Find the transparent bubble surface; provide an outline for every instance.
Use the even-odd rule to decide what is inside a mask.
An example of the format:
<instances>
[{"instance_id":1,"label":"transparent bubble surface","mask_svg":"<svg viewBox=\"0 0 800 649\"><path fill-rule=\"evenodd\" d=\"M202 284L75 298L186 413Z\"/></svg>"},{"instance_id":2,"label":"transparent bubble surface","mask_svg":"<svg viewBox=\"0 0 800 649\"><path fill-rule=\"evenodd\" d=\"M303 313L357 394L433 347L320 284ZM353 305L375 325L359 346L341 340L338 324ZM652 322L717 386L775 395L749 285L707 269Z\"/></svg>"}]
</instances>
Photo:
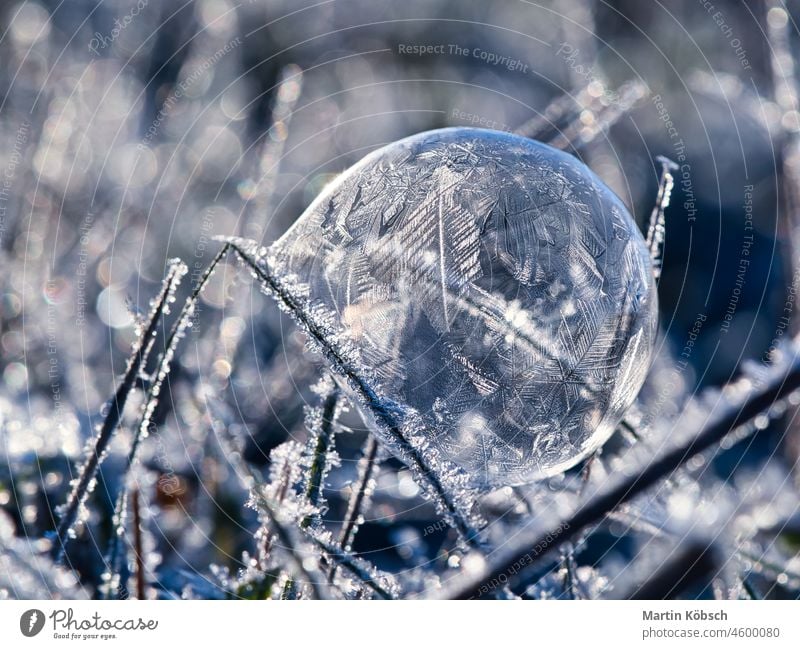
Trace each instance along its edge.
<instances>
[{"instance_id":1,"label":"transparent bubble surface","mask_svg":"<svg viewBox=\"0 0 800 649\"><path fill-rule=\"evenodd\" d=\"M332 182L269 252L276 271L301 286L316 309L325 311L358 354L358 362L379 396L401 406L425 421L427 441L443 456L467 472L474 487L481 489L527 482L560 472L578 463L606 441L637 394L645 378L657 330L657 302L650 258L642 235L621 201L584 165L573 157L534 141L495 131L458 128L421 133L373 152Z\"/></svg>"}]
</instances>

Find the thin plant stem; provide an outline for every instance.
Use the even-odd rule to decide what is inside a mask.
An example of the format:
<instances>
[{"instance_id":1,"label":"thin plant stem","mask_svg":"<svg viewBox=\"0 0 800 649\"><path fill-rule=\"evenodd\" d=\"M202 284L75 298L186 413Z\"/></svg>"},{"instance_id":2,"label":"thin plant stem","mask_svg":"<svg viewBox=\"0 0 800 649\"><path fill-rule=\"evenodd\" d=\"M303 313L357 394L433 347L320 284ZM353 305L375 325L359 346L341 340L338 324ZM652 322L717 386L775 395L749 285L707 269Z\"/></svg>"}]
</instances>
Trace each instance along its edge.
<instances>
[{"instance_id":1,"label":"thin plant stem","mask_svg":"<svg viewBox=\"0 0 800 649\"><path fill-rule=\"evenodd\" d=\"M132 526L133 526L134 552L136 564L136 593L137 599L142 600L147 599L146 591L145 572L144 553L142 527L140 504L140 494L138 489L134 489L131 494L131 506L133 515Z\"/></svg>"},{"instance_id":2,"label":"thin plant stem","mask_svg":"<svg viewBox=\"0 0 800 649\"><path fill-rule=\"evenodd\" d=\"M339 399L339 390L335 386L325 398L322 409L322 420L317 436L305 494L308 501L313 507L318 508L322 502L323 480L328 460L328 453L333 443L333 431L336 409ZM304 529L310 526L314 519L310 515L303 518L299 526Z\"/></svg>"},{"instance_id":3,"label":"thin plant stem","mask_svg":"<svg viewBox=\"0 0 800 649\"><path fill-rule=\"evenodd\" d=\"M273 534L288 556L293 571L309 584L315 599L332 599L325 577L316 567L307 565L299 550L300 543L297 537L297 530L283 523L275 506L280 506L264 495L264 479L250 465L243 461L236 447L235 441L224 425L216 429L218 442L223 452L234 464L235 473L245 488L251 492L253 505L264 515L265 534ZM208 408L213 407L207 403Z\"/></svg>"},{"instance_id":4,"label":"thin plant stem","mask_svg":"<svg viewBox=\"0 0 800 649\"><path fill-rule=\"evenodd\" d=\"M297 545L292 529L278 521L276 507L280 505L267 498L264 494L265 485L262 476L234 452L228 452L229 457L236 462L237 475L244 485L253 492L255 505L261 509L269 523L272 533L276 536L278 541L290 554L298 568L316 591L328 584L325 576L320 575L321 582L311 582L312 577L317 577L317 570L306 570L297 549ZM356 560L348 554L328 544L313 533L313 528L300 529L306 539L327 555L328 561L344 568L382 597L384 593L392 597L382 589L376 591L373 580L365 581L360 578L364 571L355 565ZM224 450L228 451L233 448L233 441L224 430L219 438ZM271 541L269 547L270 551L272 547ZM265 530L266 534L271 530Z\"/></svg>"},{"instance_id":5,"label":"thin plant stem","mask_svg":"<svg viewBox=\"0 0 800 649\"><path fill-rule=\"evenodd\" d=\"M659 279L661 272L661 261L663 245L665 240L665 212L670 203L672 190L674 185L674 178L671 172L678 170L678 165L664 156L658 156L657 160L661 166L660 178L656 200L651 213L646 239L646 244L650 253L655 279Z\"/></svg>"},{"instance_id":6,"label":"thin plant stem","mask_svg":"<svg viewBox=\"0 0 800 649\"><path fill-rule=\"evenodd\" d=\"M144 332L138 337L121 383L112 399L107 405L108 410L92 448L88 454L76 484L70 495L55 534L56 538L51 553L55 562L60 563L63 558L66 544L70 537L70 532L77 519L80 508L88 494L100 465L104 458L112 437L121 419L128 398L135 386L139 375L146 362L154 341L157 324L168 307L169 302L180 280L187 270L183 263L174 263L170 269Z\"/></svg>"},{"instance_id":7,"label":"thin plant stem","mask_svg":"<svg viewBox=\"0 0 800 649\"><path fill-rule=\"evenodd\" d=\"M309 527L302 530L306 538L326 554L330 562L347 569L352 574L376 592L379 596L391 599L391 595L381 587L363 570L358 567L354 558L350 555L328 544L313 534ZM315 591L315 595L319 598L319 584L310 580L316 574L316 570L312 576L303 566L302 562L297 555L296 545L289 528L278 522L273 505L260 492L256 499L258 505L264 512L271 523L272 530L284 548L289 549L295 558L295 562L299 563L306 578ZM248 466L242 466L251 481L258 486L263 486L259 477ZM368 578L364 578L365 573Z\"/></svg>"},{"instance_id":8,"label":"thin plant stem","mask_svg":"<svg viewBox=\"0 0 800 649\"><path fill-rule=\"evenodd\" d=\"M309 585L315 598L321 599L328 594L321 589L325 581L317 575L317 571L307 568L302 559L297 548L298 544L293 534L288 527L281 523L275 510L265 497L258 497L257 503L269 520L269 526L277 538L280 544L290 557L294 569Z\"/></svg>"},{"instance_id":9,"label":"thin plant stem","mask_svg":"<svg viewBox=\"0 0 800 649\"><path fill-rule=\"evenodd\" d=\"M121 490L116 499L114 515L114 530L106 556L106 564L111 578L118 572L118 562L121 555L119 546L121 542L120 535L124 531L125 519L125 503L127 499L129 473L136 460L141 441L150 431L152 419L163 385L170 373L173 356L188 322L193 313L198 299L219 264L228 252L227 244L216 255L200 277L181 309L171 328L157 361L154 379L150 381L140 419L136 427L123 472L124 478Z\"/></svg>"},{"instance_id":10,"label":"thin plant stem","mask_svg":"<svg viewBox=\"0 0 800 649\"><path fill-rule=\"evenodd\" d=\"M367 498L368 486L375 472L378 449L378 444L374 437L369 436L364 447L363 456L359 464L359 470L358 481L351 495L344 521L338 539L338 545L345 550L349 549L357 530L357 523Z\"/></svg>"},{"instance_id":11,"label":"thin plant stem","mask_svg":"<svg viewBox=\"0 0 800 649\"><path fill-rule=\"evenodd\" d=\"M348 552L358 528L358 521L361 515L368 496L369 486L375 472L378 449L378 444L373 436L369 435L365 444L362 457L359 463L357 481L352 491L343 523L336 543L343 551ZM333 580L336 572L335 564L329 571L329 580Z\"/></svg>"},{"instance_id":12,"label":"thin plant stem","mask_svg":"<svg viewBox=\"0 0 800 649\"><path fill-rule=\"evenodd\" d=\"M570 599L574 600L583 599L582 594L579 590L574 554L574 549L571 543L566 543L562 558L562 564L564 571L564 580L565 588Z\"/></svg>"},{"instance_id":13,"label":"thin plant stem","mask_svg":"<svg viewBox=\"0 0 800 649\"><path fill-rule=\"evenodd\" d=\"M332 545L317 537L312 537L312 541L322 550L331 562L336 566L345 569L371 588L377 595L383 599L394 599L394 596L370 575L369 571L359 564L359 560L350 553Z\"/></svg>"}]
</instances>

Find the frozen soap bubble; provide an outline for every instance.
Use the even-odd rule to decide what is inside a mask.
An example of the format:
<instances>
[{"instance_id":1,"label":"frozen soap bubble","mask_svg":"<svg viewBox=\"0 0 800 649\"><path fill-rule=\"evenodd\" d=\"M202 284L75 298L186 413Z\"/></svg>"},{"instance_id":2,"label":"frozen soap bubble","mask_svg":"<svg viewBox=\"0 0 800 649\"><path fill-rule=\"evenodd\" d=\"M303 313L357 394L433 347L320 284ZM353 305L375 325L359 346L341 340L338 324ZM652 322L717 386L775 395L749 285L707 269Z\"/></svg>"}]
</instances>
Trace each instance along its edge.
<instances>
[{"instance_id":1,"label":"frozen soap bubble","mask_svg":"<svg viewBox=\"0 0 800 649\"><path fill-rule=\"evenodd\" d=\"M367 156L329 185L288 232L269 251L274 270L295 288L302 287L304 298L357 356L357 363L377 395L424 422L425 446L437 449L436 455L464 469L476 489L524 483L558 473L578 463L608 439L643 384L657 330L657 300L650 257L643 237L623 204L585 165L569 155L532 140L489 130L453 128L422 133L389 145Z\"/></svg>"}]
</instances>

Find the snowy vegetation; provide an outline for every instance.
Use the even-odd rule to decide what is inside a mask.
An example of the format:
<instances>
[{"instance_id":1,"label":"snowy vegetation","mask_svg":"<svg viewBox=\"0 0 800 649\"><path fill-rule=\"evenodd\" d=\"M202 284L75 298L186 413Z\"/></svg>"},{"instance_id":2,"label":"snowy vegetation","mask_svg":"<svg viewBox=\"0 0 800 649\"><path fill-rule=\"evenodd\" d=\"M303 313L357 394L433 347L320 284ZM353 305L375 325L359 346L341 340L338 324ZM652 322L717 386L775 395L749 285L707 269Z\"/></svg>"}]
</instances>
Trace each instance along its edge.
<instances>
[{"instance_id":1,"label":"snowy vegetation","mask_svg":"<svg viewBox=\"0 0 800 649\"><path fill-rule=\"evenodd\" d=\"M729 273L717 304L720 327L711 335L712 308L694 309L684 324L676 293L700 300L688 264L670 263L670 222L696 223L702 157L674 144L669 128L690 130L666 95L657 94L635 73L613 81L592 65L599 56L569 18L531 19L530 31L559 27L566 39L541 74L563 75L568 92L546 92L531 81L525 101L488 121L491 104L449 90L437 99L425 80L410 95L391 83L375 84L369 96L349 95L364 80L408 72L399 64L371 65L367 56L341 55L345 40L290 58L285 27L268 29L269 53L249 35L252 19L269 26L291 9L205 0L171 17L150 7L114 32L80 26L83 15L32 1L3 10L2 127L0 373L0 597L125 599L688 598L800 598L800 495L797 476L800 348L793 340L797 253L790 247L778 255L754 216L755 180L745 183L731 257L747 269ZM760 96L730 75L720 84L687 70L693 99L735 105L770 149L782 150L777 178L785 194L779 216L790 233L797 187L797 107L788 16L778 2L766 2L768 83ZM529 75L502 34L482 35L486 57L441 57L437 74L468 86L489 66L511 75ZM643 159L613 159L636 138L624 130L643 109L666 135ZM759 293L759 329L768 332L749 347L729 332L741 332L760 258L771 267ZM296 38L345 18L311 9ZM573 17L589 22L598 10L589 0L574 1ZM433 32L410 24L402 36L423 43ZM499 129L513 121L515 135L462 128L474 124ZM421 99L445 102L446 113L419 108ZM252 71L274 51L282 53L267 71ZM400 139L445 124L461 128ZM346 15L374 10L355 0ZM377 43L395 38L375 29Z\"/></svg>"}]
</instances>

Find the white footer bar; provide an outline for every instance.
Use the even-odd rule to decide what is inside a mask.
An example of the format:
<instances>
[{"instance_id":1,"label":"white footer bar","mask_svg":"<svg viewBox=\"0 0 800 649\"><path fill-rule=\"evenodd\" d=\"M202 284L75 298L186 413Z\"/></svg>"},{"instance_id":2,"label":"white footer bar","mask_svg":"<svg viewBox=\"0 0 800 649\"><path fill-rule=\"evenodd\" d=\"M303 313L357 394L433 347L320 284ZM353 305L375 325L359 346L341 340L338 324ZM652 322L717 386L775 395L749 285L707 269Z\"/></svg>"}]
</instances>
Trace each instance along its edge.
<instances>
[{"instance_id":1,"label":"white footer bar","mask_svg":"<svg viewBox=\"0 0 800 649\"><path fill-rule=\"evenodd\" d=\"M428 647L440 642L450 646L516 647L569 646L612 646L618 649L649 646L794 648L800 647L800 602L582 602L522 601L424 602L272 602L232 601L142 602L136 601L98 602L0 601L0 635L3 647L88 646L146 649L179 645L231 649L248 646L352 649L378 647L382 649Z\"/></svg>"}]
</instances>

